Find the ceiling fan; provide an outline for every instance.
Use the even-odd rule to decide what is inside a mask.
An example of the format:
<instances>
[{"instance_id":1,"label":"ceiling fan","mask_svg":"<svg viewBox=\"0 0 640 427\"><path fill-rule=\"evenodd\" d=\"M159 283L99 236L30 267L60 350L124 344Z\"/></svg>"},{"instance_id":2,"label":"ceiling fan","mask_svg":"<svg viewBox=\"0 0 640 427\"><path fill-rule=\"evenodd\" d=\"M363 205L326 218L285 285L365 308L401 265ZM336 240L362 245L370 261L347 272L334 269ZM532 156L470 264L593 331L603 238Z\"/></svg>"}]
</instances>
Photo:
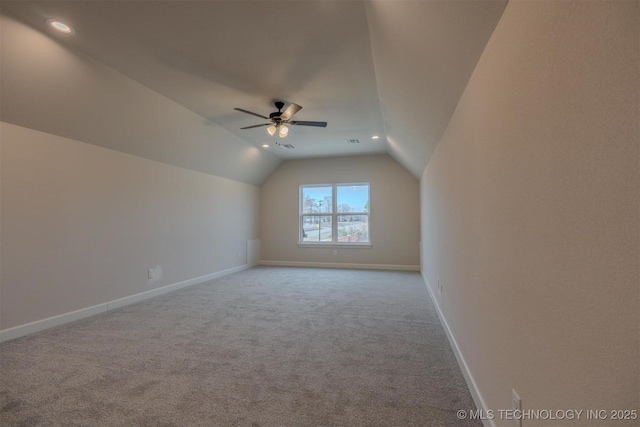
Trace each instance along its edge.
<instances>
[{"instance_id":1,"label":"ceiling fan","mask_svg":"<svg viewBox=\"0 0 640 427\"><path fill-rule=\"evenodd\" d=\"M272 136L277 133L282 138L287 137L289 130L287 125L327 127L327 122L311 121L295 121L291 120L292 116L303 108L297 104L291 103L284 112L283 110L284 103L280 101L276 101L274 104L278 111L276 112L270 113L268 117L263 115L239 108L234 108L235 110L262 118L271 122L244 127L240 129L248 129L265 126L268 126L266 130Z\"/></svg>"}]
</instances>

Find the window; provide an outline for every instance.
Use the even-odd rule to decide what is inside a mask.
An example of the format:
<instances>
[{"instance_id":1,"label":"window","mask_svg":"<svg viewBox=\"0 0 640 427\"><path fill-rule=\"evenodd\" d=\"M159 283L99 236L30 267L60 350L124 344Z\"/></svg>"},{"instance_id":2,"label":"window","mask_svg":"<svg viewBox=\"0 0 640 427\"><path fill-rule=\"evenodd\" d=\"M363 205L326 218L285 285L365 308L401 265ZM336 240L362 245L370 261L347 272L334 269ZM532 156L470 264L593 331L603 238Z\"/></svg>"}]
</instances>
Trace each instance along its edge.
<instances>
[{"instance_id":1,"label":"window","mask_svg":"<svg viewBox=\"0 0 640 427\"><path fill-rule=\"evenodd\" d=\"M340 184L306 185L300 187L300 244L339 244L366 245L370 244L369 233L369 183L357 183L355 184Z\"/></svg>"}]
</instances>

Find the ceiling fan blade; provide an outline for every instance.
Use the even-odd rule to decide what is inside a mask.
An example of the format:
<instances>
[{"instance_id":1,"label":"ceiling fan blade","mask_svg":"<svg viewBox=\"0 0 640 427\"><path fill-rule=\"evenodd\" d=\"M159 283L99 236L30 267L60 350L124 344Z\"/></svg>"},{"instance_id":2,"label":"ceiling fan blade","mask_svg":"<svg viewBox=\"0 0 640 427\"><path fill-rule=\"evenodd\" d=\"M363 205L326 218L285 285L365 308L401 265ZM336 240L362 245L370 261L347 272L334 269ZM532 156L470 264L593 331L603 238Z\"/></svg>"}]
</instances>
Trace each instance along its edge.
<instances>
[{"instance_id":1,"label":"ceiling fan blade","mask_svg":"<svg viewBox=\"0 0 640 427\"><path fill-rule=\"evenodd\" d=\"M248 129L271 125L273 123L266 123L264 124L255 125L239 128L242 129Z\"/></svg>"},{"instance_id":2,"label":"ceiling fan blade","mask_svg":"<svg viewBox=\"0 0 640 427\"><path fill-rule=\"evenodd\" d=\"M239 108L234 108L234 110L242 112L248 114L256 116L267 120L270 118L263 115L246 110Z\"/></svg>"},{"instance_id":3,"label":"ceiling fan blade","mask_svg":"<svg viewBox=\"0 0 640 427\"><path fill-rule=\"evenodd\" d=\"M303 108L295 103L291 103L284 112L280 116L282 120L288 120L295 114Z\"/></svg>"},{"instance_id":4,"label":"ceiling fan blade","mask_svg":"<svg viewBox=\"0 0 640 427\"><path fill-rule=\"evenodd\" d=\"M309 121L290 121L289 123L293 125L308 126L321 127L325 127L327 126L327 122Z\"/></svg>"}]
</instances>

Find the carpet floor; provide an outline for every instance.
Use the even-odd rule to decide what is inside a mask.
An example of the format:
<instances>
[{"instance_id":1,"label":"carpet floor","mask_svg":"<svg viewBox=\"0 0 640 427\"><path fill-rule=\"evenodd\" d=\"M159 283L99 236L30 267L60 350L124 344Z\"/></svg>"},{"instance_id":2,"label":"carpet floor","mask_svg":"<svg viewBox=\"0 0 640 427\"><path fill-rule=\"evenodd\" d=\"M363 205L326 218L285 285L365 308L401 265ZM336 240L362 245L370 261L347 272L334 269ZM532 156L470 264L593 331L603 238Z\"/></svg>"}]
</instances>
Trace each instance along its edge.
<instances>
[{"instance_id":1,"label":"carpet floor","mask_svg":"<svg viewBox=\"0 0 640 427\"><path fill-rule=\"evenodd\" d=\"M245 426L254 427L337 426L481 426L481 422L457 419L456 410L474 410L474 404L423 282L418 273L266 267L258 267L92 317L0 344L0 425L6 426Z\"/></svg>"}]
</instances>

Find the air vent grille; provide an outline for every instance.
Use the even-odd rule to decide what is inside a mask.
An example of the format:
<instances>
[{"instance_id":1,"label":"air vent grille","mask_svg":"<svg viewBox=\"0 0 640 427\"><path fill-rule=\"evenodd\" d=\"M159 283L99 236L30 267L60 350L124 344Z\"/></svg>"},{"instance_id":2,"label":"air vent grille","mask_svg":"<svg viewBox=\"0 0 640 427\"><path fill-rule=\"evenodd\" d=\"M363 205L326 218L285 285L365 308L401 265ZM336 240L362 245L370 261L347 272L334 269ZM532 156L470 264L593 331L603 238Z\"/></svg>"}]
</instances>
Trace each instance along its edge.
<instances>
[{"instance_id":1,"label":"air vent grille","mask_svg":"<svg viewBox=\"0 0 640 427\"><path fill-rule=\"evenodd\" d=\"M281 148L286 149L294 149L295 147L293 145L289 144L279 144Z\"/></svg>"},{"instance_id":2,"label":"air vent grille","mask_svg":"<svg viewBox=\"0 0 640 427\"><path fill-rule=\"evenodd\" d=\"M360 140L358 139L349 139L345 141L348 144L359 144L360 142Z\"/></svg>"}]
</instances>

